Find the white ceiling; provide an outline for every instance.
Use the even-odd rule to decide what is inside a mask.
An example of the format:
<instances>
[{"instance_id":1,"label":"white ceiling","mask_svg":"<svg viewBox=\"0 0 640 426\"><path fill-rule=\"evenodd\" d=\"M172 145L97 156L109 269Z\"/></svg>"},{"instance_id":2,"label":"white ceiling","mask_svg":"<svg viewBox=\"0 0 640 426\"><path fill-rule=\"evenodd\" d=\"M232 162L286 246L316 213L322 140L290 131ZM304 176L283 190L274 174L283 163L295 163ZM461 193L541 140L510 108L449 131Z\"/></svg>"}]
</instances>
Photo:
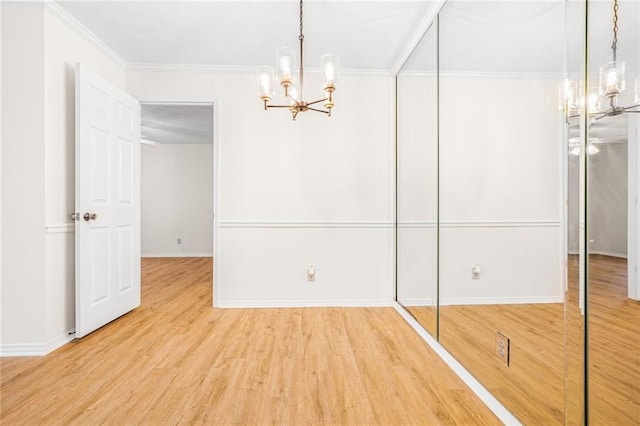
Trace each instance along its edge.
<instances>
[{"instance_id":1,"label":"white ceiling","mask_svg":"<svg viewBox=\"0 0 640 426\"><path fill-rule=\"evenodd\" d=\"M298 0L112 1L57 1L63 9L92 32L130 65L188 65L247 68L273 64L276 49L287 44L297 50L298 22ZM569 70L579 70L584 27L583 16L584 2L555 0L449 0L443 10L441 21L440 65L442 71L503 72L564 72L565 6L568 12L566 33L570 47L568 53ZM342 69L388 71L392 69L434 2L425 0L305 0L304 7L305 65L311 68L318 68L320 55L334 53L340 56ZM594 68L610 57L612 0L590 1L590 62ZM619 56L626 59L628 68L638 69L640 34L640 0L620 0ZM428 61L425 65L415 64L417 68L434 69Z\"/></svg>"},{"instance_id":2,"label":"white ceiling","mask_svg":"<svg viewBox=\"0 0 640 426\"><path fill-rule=\"evenodd\" d=\"M250 1L228 0L224 1L58 1L61 7L92 32L129 64L182 65L201 65L227 67L252 67L274 64L276 48L287 45L297 49L299 25L299 6L296 0L276 0ZM305 66L319 67L319 57L328 52L340 55L341 69L368 70L390 70L418 27L433 2L423 0L395 1L306 0L304 4Z\"/></svg>"},{"instance_id":3,"label":"white ceiling","mask_svg":"<svg viewBox=\"0 0 640 426\"><path fill-rule=\"evenodd\" d=\"M298 0L111 1L57 1L60 6L132 66L190 65L253 69L258 66L274 64L275 49L285 45L298 49ZM449 0L443 9L440 21L440 69L444 72L509 72L548 73L579 72L582 54L584 2L556 0ZM388 71L393 69L434 2L423 0L306 0L304 4L305 67L317 68L321 54L332 53L339 55L342 69ZM590 0L589 40L590 68L596 73L600 64L610 60L612 0ZM619 58L627 60L627 73L637 76L640 66L640 0L620 0ZM175 143L178 127L183 138L186 126L194 126L198 134L186 135L192 141L211 139L202 124L188 123L189 117L175 111L147 107L146 137L165 143ZM404 70L415 71L433 71L435 67L435 36L429 33ZM201 118L210 112L189 111ZM608 137L619 138L615 129ZM163 129L160 119L170 128ZM565 36L569 47L565 52Z\"/></svg>"},{"instance_id":4,"label":"white ceiling","mask_svg":"<svg viewBox=\"0 0 640 426\"><path fill-rule=\"evenodd\" d=\"M213 105L185 104L169 104L141 103L141 138L146 141L162 144L213 144Z\"/></svg>"},{"instance_id":5,"label":"white ceiling","mask_svg":"<svg viewBox=\"0 0 640 426\"><path fill-rule=\"evenodd\" d=\"M545 73L562 74L566 70L578 74L582 65L585 28L584 15L584 2L544 0L492 1L450 1L443 7L440 20L439 51L436 51L435 26L431 28L404 68L403 72L434 72L438 52L440 72L494 72ZM589 59L591 71L597 73L600 65L611 60L612 24L612 1L592 0L589 4ZM618 58L626 60L628 72L637 74L640 67L640 0L619 0L619 11Z\"/></svg>"}]
</instances>

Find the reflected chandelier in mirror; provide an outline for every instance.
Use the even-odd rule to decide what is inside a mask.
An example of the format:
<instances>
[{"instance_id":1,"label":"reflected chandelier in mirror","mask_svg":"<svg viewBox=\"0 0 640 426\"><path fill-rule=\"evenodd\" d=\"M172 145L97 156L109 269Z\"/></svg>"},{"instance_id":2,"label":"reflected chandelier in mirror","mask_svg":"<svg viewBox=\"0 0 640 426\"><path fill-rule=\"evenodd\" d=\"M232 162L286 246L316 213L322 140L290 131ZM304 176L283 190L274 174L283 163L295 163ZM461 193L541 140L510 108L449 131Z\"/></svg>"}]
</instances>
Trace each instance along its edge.
<instances>
[{"instance_id":1,"label":"reflected chandelier in mirror","mask_svg":"<svg viewBox=\"0 0 640 426\"><path fill-rule=\"evenodd\" d=\"M586 107L589 115L597 120L606 116L615 116L624 113L640 113L640 77L635 78L633 104L628 106L619 106L619 97L626 87L625 72L625 61L617 59L618 31L618 13L619 7L618 0L613 1L613 39L611 47L612 53L612 61L600 66L599 88L597 92L582 93L586 90L576 82L567 80L565 84L565 109L567 118L580 116L580 109Z\"/></svg>"}]
</instances>

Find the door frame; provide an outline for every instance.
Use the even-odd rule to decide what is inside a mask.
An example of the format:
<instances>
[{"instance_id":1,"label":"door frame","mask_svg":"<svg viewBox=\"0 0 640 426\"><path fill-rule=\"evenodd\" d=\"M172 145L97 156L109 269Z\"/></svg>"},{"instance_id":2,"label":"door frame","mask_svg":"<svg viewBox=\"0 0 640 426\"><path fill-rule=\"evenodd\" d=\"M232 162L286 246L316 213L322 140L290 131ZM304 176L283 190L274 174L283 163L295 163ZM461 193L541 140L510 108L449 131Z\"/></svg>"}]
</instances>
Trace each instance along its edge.
<instances>
[{"instance_id":1,"label":"door frame","mask_svg":"<svg viewBox=\"0 0 640 426\"><path fill-rule=\"evenodd\" d=\"M196 97L176 97L176 98L160 96L161 97L141 97L137 98L141 105L146 104L189 105L213 105L213 156L212 160L213 170L213 233L212 237L213 245L213 277L212 286L213 288L212 307L219 307L220 277L219 258L220 260L219 239L220 228L219 223L219 183L220 157L219 153L221 120L221 102L219 97L210 98Z\"/></svg>"},{"instance_id":2,"label":"door frame","mask_svg":"<svg viewBox=\"0 0 640 426\"><path fill-rule=\"evenodd\" d=\"M638 269L640 238L640 226L638 226L638 222L640 214L638 202L640 187L640 174L637 167L640 166L640 149L638 149L636 144L640 142L640 117L631 114L628 118L628 138L627 142L628 162L628 213L627 236L628 288L628 297L635 300L640 300L640 275Z\"/></svg>"}]
</instances>

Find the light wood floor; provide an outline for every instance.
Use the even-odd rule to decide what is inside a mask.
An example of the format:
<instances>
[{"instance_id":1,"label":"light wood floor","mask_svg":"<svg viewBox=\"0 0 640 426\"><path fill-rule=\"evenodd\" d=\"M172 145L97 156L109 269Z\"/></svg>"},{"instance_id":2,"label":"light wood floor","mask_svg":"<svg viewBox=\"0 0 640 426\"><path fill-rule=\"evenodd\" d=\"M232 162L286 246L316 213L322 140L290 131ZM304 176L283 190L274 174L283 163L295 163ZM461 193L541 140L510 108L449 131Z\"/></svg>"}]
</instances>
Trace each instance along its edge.
<instances>
[{"instance_id":1,"label":"light wood floor","mask_svg":"<svg viewBox=\"0 0 640 426\"><path fill-rule=\"evenodd\" d=\"M532 304L520 305L440 306L440 343L455 357L498 399L526 425L561 425L564 419L564 323L563 304ZM495 355L495 337L497 330L510 338L510 363L508 367L501 363Z\"/></svg>"},{"instance_id":2,"label":"light wood floor","mask_svg":"<svg viewBox=\"0 0 640 426\"><path fill-rule=\"evenodd\" d=\"M500 424L493 415L426 345L392 308L237 309L211 309L211 259L143 259L143 306L84 338L65 346L45 357L0 359L1 424L173 424L177 423L240 424L425 424Z\"/></svg>"},{"instance_id":3,"label":"light wood floor","mask_svg":"<svg viewBox=\"0 0 640 426\"><path fill-rule=\"evenodd\" d=\"M566 424L582 424L584 381L584 332L583 319L577 304L578 262L575 256L569 261L569 303L565 312L564 304L455 306L440 306L440 341L461 363L511 411L526 424L563 424L567 413ZM627 299L627 266L625 260L599 255L590 255L589 304L589 423L593 425L640 425L640 302ZM495 331L500 331L511 338L511 362L509 368L502 365L494 355ZM412 314L430 326L434 323L433 308L427 307L423 309L411 307ZM565 372L565 339L567 346L566 358L570 364ZM564 386L569 387L565 407ZM564 337L564 320L570 332Z\"/></svg>"},{"instance_id":4,"label":"light wood floor","mask_svg":"<svg viewBox=\"0 0 640 426\"><path fill-rule=\"evenodd\" d=\"M588 344L589 423L593 425L640 425L640 302L628 299L627 270L627 260L599 255L590 255L589 280L588 325Z\"/></svg>"}]
</instances>

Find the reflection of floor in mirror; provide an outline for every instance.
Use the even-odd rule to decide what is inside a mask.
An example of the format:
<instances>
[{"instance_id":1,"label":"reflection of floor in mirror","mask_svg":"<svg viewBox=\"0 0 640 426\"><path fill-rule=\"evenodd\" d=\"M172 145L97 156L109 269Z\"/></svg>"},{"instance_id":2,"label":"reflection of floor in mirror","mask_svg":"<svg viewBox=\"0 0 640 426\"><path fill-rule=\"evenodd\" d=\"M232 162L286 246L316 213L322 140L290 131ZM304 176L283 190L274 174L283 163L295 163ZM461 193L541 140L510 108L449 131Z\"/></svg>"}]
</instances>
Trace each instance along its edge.
<instances>
[{"instance_id":1,"label":"reflection of floor in mirror","mask_svg":"<svg viewBox=\"0 0 640 426\"><path fill-rule=\"evenodd\" d=\"M440 334L442 344L511 411L526 424L562 424L564 417L564 373L563 304L558 304L526 305L441 306ZM627 298L627 260L594 254L590 258L589 328L590 338L590 423L600 425L618 424L640 425L640 303ZM567 319L571 332L568 336L569 381L567 385L574 394L567 403L568 424L574 424L582 409L583 333L577 299L577 256L570 256L569 263L570 292L567 296L571 303ZM495 331L501 331L511 339L510 366L505 368L495 356ZM411 307L412 315L426 324L435 324L434 308Z\"/></svg>"},{"instance_id":2,"label":"reflection of floor in mirror","mask_svg":"<svg viewBox=\"0 0 640 426\"><path fill-rule=\"evenodd\" d=\"M588 307L589 361L589 423L595 425L640 425L640 302L628 298L627 271L627 263L625 259L599 255L589 255L589 303Z\"/></svg>"},{"instance_id":3,"label":"reflection of floor in mirror","mask_svg":"<svg viewBox=\"0 0 640 426\"><path fill-rule=\"evenodd\" d=\"M564 417L564 396L563 303L549 304L440 306L440 342L455 357L498 399L525 424L562 424ZM500 332L510 339L510 362L507 368L496 356L496 332Z\"/></svg>"},{"instance_id":4,"label":"reflection of floor in mirror","mask_svg":"<svg viewBox=\"0 0 640 426\"><path fill-rule=\"evenodd\" d=\"M421 325L424 328L435 338L436 334L436 326L437 328L436 320L437 310L435 306L403 306Z\"/></svg>"}]
</instances>

